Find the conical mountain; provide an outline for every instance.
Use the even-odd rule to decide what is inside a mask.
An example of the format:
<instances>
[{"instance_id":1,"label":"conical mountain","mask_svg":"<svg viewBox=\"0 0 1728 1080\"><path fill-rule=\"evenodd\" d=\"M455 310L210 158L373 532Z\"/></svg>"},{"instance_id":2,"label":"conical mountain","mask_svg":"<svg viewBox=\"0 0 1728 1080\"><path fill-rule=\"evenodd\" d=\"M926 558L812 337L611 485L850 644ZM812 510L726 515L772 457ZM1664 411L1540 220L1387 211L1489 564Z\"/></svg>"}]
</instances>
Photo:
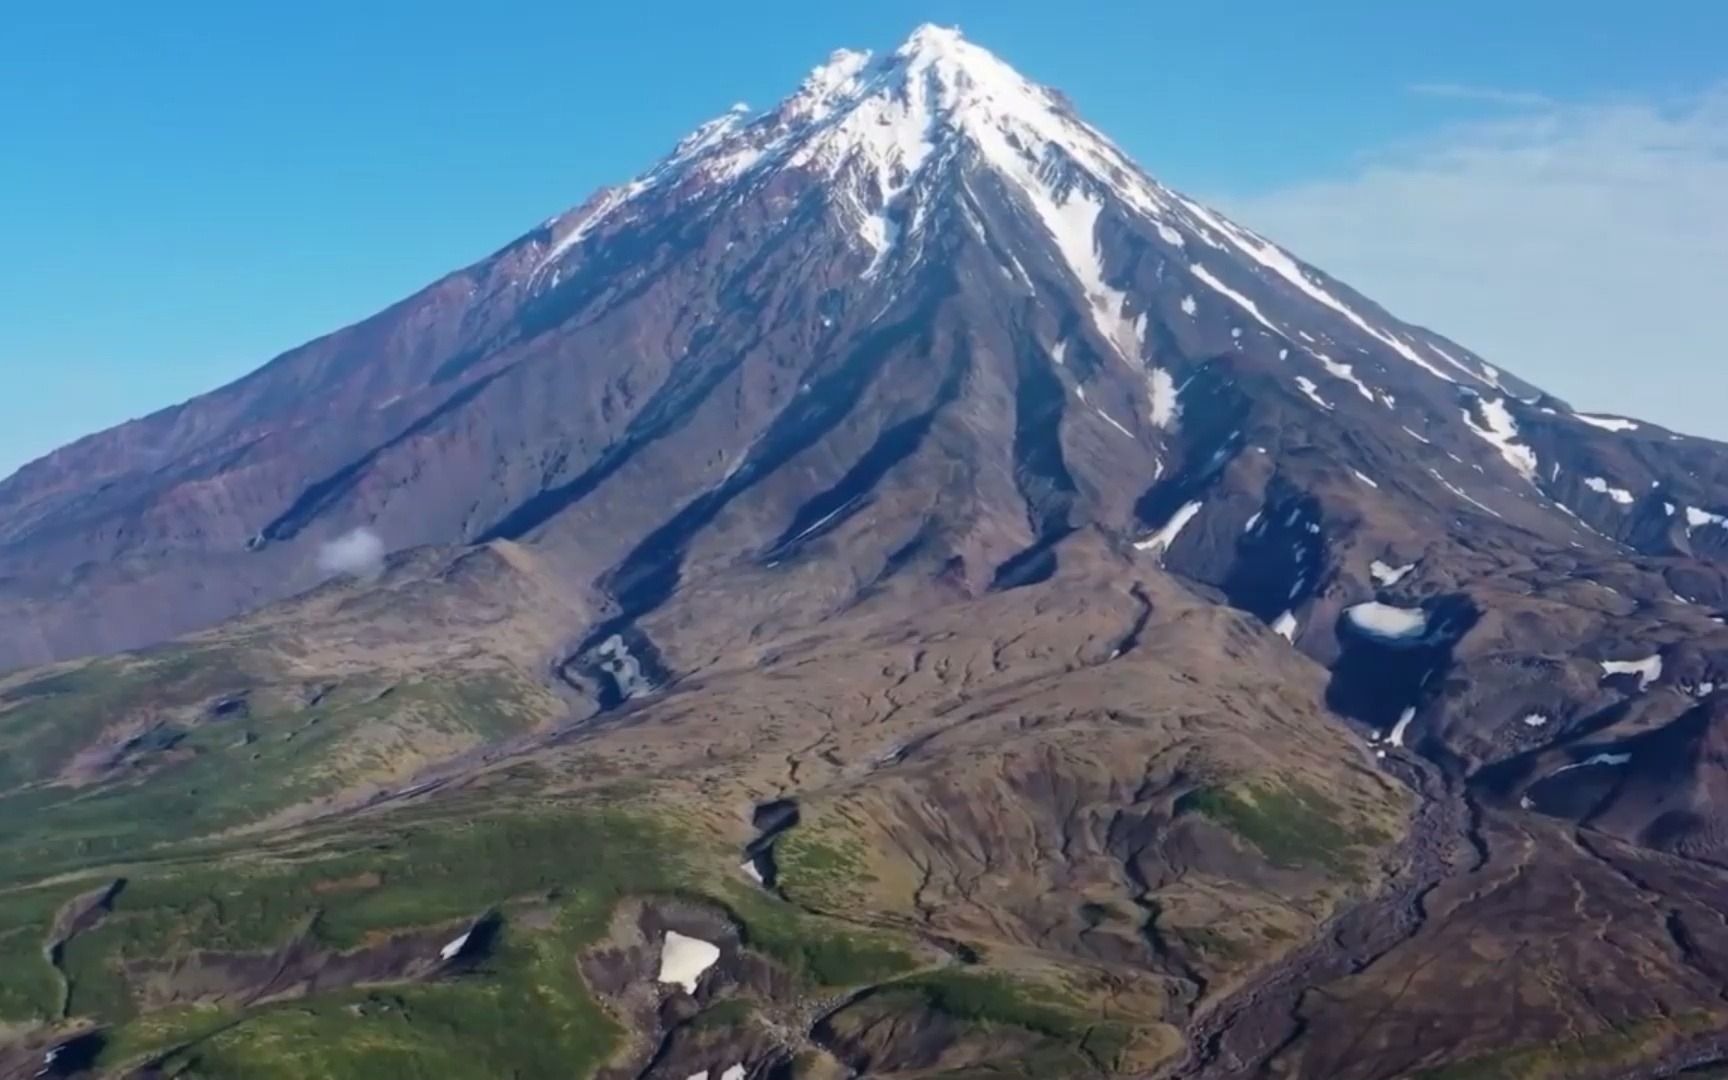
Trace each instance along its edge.
<instances>
[{"instance_id":1,"label":"conical mountain","mask_svg":"<svg viewBox=\"0 0 1728 1080\"><path fill-rule=\"evenodd\" d=\"M1557 1040L1611 1039L1579 1077L1707 1051L1728 951L1720 916L1728 639L1728 448L1625 418L1584 414L1435 332L1409 324L1266 238L1154 180L1066 102L951 29L924 26L889 55L837 51L774 109L736 107L691 133L659 164L368 320L292 351L228 388L57 451L0 485L0 669L192 639L78 667L65 715L55 674L0 683L0 726L22 791L209 792L270 752L271 782L184 810L191 837L334 820L360 851L391 806L493 815L489 799L615 799L693 831L690 878L617 885L635 907L583 961L583 982L635 1038L611 1060L619 1075L776 1075L806 1049L844 1073L919 1076L1038 1060L1034 1074L1375 1077L1548 1061ZM271 995L427 975L394 953L355 962L329 943L264 982L156 982L137 956L109 965L153 1009L197 998L242 1011ZM769 1020L716 1044L634 984L664 930L724 940L722 976L693 999L706 1006L738 988ZM830 955L763 921L757 884L833 935L894 934L920 974L822 971ZM581 875L519 878L495 866L499 885L440 915L475 925L588 894ZM327 578L373 540L390 555L375 581ZM797 979L829 979L857 993L820 1015ZM71 797L39 811L48 831L87 825ZM242 743L206 742L240 708L260 717ZM714 885L711 850L747 860L747 880ZM0 855L61 873L63 852L25 846ZM999 978L1036 987L1004 1004Z\"/></svg>"}]
</instances>

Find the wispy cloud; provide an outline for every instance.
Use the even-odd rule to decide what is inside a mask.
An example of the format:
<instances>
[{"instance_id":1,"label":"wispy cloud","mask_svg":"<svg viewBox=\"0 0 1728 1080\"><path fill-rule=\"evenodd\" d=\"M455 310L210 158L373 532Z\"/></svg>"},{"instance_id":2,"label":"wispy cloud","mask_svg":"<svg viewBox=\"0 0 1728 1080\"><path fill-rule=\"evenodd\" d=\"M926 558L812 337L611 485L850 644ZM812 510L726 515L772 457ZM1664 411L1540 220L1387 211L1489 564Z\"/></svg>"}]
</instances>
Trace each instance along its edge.
<instances>
[{"instance_id":1,"label":"wispy cloud","mask_svg":"<svg viewBox=\"0 0 1728 1080\"><path fill-rule=\"evenodd\" d=\"M1517 108L1542 108L1554 106L1556 102L1553 98L1539 93L1443 82L1414 83L1406 88L1408 92L1418 96Z\"/></svg>"},{"instance_id":2,"label":"wispy cloud","mask_svg":"<svg viewBox=\"0 0 1728 1080\"><path fill-rule=\"evenodd\" d=\"M374 579L382 573L386 548L381 538L369 528L359 527L322 544L317 555L317 564L322 573L333 576L346 574L366 580Z\"/></svg>"},{"instance_id":3,"label":"wispy cloud","mask_svg":"<svg viewBox=\"0 0 1728 1080\"><path fill-rule=\"evenodd\" d=\"M1678 100L1582 104L1534 103L1515 114L1455 124L1369 155L1345 175L1256 194L1215 199L1238 217L1413 321L1428 324L1584 408L1631 413L1700 434L1728 437L1728 353L1721 319L1728 306L1728 83Z\"/></svg>"}]
</instances>

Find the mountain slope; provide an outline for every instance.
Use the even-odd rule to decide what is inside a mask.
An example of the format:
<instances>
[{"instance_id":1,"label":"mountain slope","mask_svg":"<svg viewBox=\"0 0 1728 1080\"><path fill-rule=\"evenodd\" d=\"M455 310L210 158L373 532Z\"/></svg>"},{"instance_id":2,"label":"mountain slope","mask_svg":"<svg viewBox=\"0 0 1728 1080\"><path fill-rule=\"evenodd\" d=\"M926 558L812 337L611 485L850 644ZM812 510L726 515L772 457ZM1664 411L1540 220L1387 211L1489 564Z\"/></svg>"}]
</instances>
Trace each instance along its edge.
<instances>
[{"instance_id":1,"label":"mountain slope","mask_svg":"<svg viewBox=\"0 0 1728 1080\"><path fill-rule=\"evenodd\" d=\"M516 1033L490 1050L521 1075L552 1075L523 1045L620 1076L933 1075L979 1069L1178 1076L1623 1075L1666 1056L1703 1061L1723 1027L1722 726L1728 679L1728 448L1627 419L1583 415L1148 177L1066 103L951 31L925 26L890 56L838 52L772 111L733 110L692 134L662 163L363 324L289 353L235 386L59 451L0 485L0 668L139 646L210 626L179 643L0 682L0 738L8 749L0 853L19 975L0 1002L29 1055L90 1030L98 1069L207 1076L404 1073L487 1029ZM380 580L321 583L320 551L361 525L393 551ZM655 989L673 932L720 945L717 975L681 995ZM477 997L514 1002L496 1023Z\"/></svg>"},{"instance_id":2,"label":"mountain slope","mask_svg":"<svg viewBox=\"0 0 1728 1080\"><path fill-rule=\"evenodd\" d=\"M1175 469L1214 410L1247 400L1255 417L1354 437L1324 452L1367 473L1412 463L1414 495L1449 512L1481 513L1453 487L1520 526L1558 540L1596 541L1560 515L1561 507L1650 554L1725 550L1728 528L1681 526L1682 515L1728 507L1715 448L1644 426L1614 432L1570 413L1449 342L1404 324L1262 240L1148 179L1060 101L948 31L926 30L880 62L840 52L781 107L753 119L735 111L702 128L661 165L367 322L288 354L233 387L59 451L0 485L2 667L149 643L314 584L316 544L364 522L395 548L497 537L531 540L557 553L580 589L666 523L633 495L646 477L676 506L729 485L723 501L783 532L799 508L832 488L895 421L941 430L950 416L981 445L949 452L1016 484L981 501L1038 520L991 526L946 513L971 538L971 574L987 574L1059 518L1093 521L1127 535L1142 526L1133 509L1160 466ZM966 349L964 373L928 363L931 348ZM1213 372L1237 397L1182 400L1212 385ZM942 345L943 328L963 328L969 340ZM683 526L710 535L722 521Z\"/></svg>"}]
</instances>

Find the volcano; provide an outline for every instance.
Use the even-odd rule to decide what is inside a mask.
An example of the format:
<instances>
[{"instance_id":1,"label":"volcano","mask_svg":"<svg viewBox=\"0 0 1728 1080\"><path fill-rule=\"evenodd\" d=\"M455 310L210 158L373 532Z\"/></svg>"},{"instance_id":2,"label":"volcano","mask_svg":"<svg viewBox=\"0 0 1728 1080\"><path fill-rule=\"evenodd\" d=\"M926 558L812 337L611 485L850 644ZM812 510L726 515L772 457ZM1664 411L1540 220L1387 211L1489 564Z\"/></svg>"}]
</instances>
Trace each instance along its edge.
<instances>
[{"instance_id":1,"label":"volcano","mask_svg":"<svg viewBox=\"0 0 1728 1080\"><path fill-rule=\"evenodd\" d=\"M731 108L650 168L368 320L284 354L230 387L60 449L0 485L0 670L61 664L0 679L1 876L35 898L67 1001L17 1014L32 1054L75 1023L127 1026L194 1001L233 1022L117 1060L134 1069L182 1059L224 1077L296 1046L359 1047L366 1024L413 1038L481 984L507 996L541 977L563 987L521 1035L557 1045L603 1010L617 1038L581 1062L609 1076L1654 1076L1728 1055L1728 926L1718 914L1728 866L1728 447L1633 419L1585 413L1433 331L1409 324L1266 238L1153 179L1070 105L954 30L925 25L890 54L837 51L774 109ZM199 906L220 877L281 899L282 922ZM101 903L55 894L53 881L127 877L144 852L164 865ZM695 939L705 967L662 986L663 950ZM482 924L459 977L424 954ZM331 578L358 539L380 565ZM428 867L483 869L458 887ZM271 1002L309 1002L301 1028ZM401 984L403 1005L356 988ZM266 837L267 860L232 837Z\"/></svg>"}]
</instances>

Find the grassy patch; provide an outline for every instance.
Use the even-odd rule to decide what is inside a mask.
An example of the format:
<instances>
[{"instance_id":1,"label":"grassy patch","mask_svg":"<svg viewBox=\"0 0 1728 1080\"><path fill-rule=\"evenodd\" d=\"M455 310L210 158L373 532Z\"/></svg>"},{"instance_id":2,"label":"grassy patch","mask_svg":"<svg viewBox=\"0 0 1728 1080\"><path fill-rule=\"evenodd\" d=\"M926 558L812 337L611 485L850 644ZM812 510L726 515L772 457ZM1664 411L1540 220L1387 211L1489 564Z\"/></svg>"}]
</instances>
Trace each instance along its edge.
<instances>
[{"instance_id":1,"label":"grassy patch","mask_svg":"<svg viewBox=\"0 0 1728 1080\"><path fill-rule=\"evenodd\" d=\"M27 890L0 894L0 1020L19 1022L56 1020L61 1012L64 983L44 952L59 909L80 893L95 886L92 882Z\"/></svg>"},{"instance_id":2,"label":"grassy patch","mask_svg":"<svg viewBox=\"0 0 1728 1080\"><path fill-rule=\"evenodd\" d=\"M1081 1039L1092 1024L1076 1013L1076 1003L1053 989L1015 981L1003 976L946 971L913 978L895 984L891 993L915 995L929 1008L959 1020L978 1023L1011 1025L1060 1039Z\"/></svg>"},{"instance_id":3,"label":"grassy patch","mask_svg":"<svg viewBox=\"0 0 1728 1080\"><path fill-rule=\"evenodd\" d=\"M0 831L0 881L29 879L94 865L162 858L167 847L258 820L278 810L370 782L403 777L417 765L527 728L537 721L539 690L514 674L492 673L383 686L363 680L330 689L311 705L244 674L246 664L259 669L264 662L223 657L138 665L70 695L34 692L0 716L0 766L14 769L13 784L1 782ZM141 756L102 785L86 788L16 785L52 775L113 721L133 715L157 718L150 738L171 744L171 750ZM215 696L250 688L251 711L244 718L211 718L206 707ZM205 674L209 668L232 662L226 680ZM79 687L97 677L79 669ZM22 765L7 755L12 749L30 760ZM200 674L179 674L183 665Z\"/></svg>"},{"instance_id":4,"label":"grassy patch","mask_svg":"<svg viewBox=\"0 0 1728 1080\"><path fill-rule=\"evenodd\" d=\"M879 935L839 929L831 922L811 916L779 899L739 888L733 891L727 902L745 928L745 944L777 960L814 983L833 987L865 985L889 979L917 968L918 959Z\"/></svg>"},{"instance_id":5,"label":"grassy patch","mask_svg":"<svg viewBox=\"0 0 1728 1080\"><path fill-rule=\"evenodd\" d=\"M987 1038L991 1029L1014 1028L1039 1036L1042 1040L1011 1058L980 1065L976 1072L956 1074L968 1076L1047 1078L1098 1074L1099 1070L1116 1068L1132 1044L1134 1031L1128 1024L1098 1021L1085 1013L1078 1001L1051 987L992 974L946 971L900 980L867 1000L891 1012L903 1009L927 1009L979 1030Z\"/></svg>"},{"instance_id":6,"label":"grassy patch","mask_svg":"<svg viewBox=\"0 0 1728 1080\"><path fill-rule=\"evenodd\" d=\"M1565 1080L1587 1070L1593 1072L1636 1064L1648 1058L1667 1040L1711 1031L1723 1022L1720 1015L1702 1010L1677 1016L1640 1021L1567 1042L1557 1042L1483 1056L1413 1074L1412 1080Z\"/></svg>"},{"instance_id":7,"label":"grassy patch","mask_svg":"<svg viewBox=\"0 0 1728 1080\"><path fill-rule=\"evenodd\" d=\"M749 1021L755 1014L755 1007L746 1000L733 998L719 1002L711 1006L690 1020L688 1027L699 1030L720 1030L737 1028Z\"/></svg>"},{"instance_id":8,"label":"grassy patch","mask_svg":"<svg viewBox=\"0 0 1728 1080\"><path fill-rule=\"evenodd\" d=\"M1208 957L1228 963L1245 959L1249 954L1249 950L1223 933L1210 927L1173 927L1170 932L1191 950Z\"/></svg>"},{"instance_id":9,"label":"grassy patch","mask_svg":"<svg viewBox=\"0 0 1728 1080\"><path fill-rule=\"evenodd\" d=\"M870 871L868 848L859 839L833 831L818 831L806 827L794 830L782 837L775 847L778 883L790 900L805 906L833 910L848 907L861 890L860 886L874 883L877 879Z\"/></svg>"},{"instance_id":10,"label":"grassy patch","mask_svg":"<svg viewBox=\"0 0 1728 1080\"><path fill-rule=\"evenodd\" d=\"M263 1010L167 1057L167 1074L207 1080L304 1080L374 1080L379 1077L432 1080L490 1080L497 1077L588 1076L609 1054L619 1031L582 985L572 958L584 935L579 926L567 925L550 934L516 935L506 929L484 972L454 982L409 986L388 992L349 991Z\"/></svg>"},{"instance_id":11,"label":"grassy patch","mask_svg":"<svg viewBox=\"0 0 1728 1080\"><path fill-rule=\"evenodd\" d=\"M1273 864L1288 867L1321 867L1350 876L1360 872L1359 859L1353 849L1385 843L1386 835L1369 826L1349 827L1342 821L1344 813L1336 803L1310 788L1299 786L1284 788L1242 785L1201 788L1182 797L1177 803L1177 812L1201 814L1251 843Z\"/></svg>"},{"instance_id":12,"label":"grassy patch","mask_svg":"<svg viewBox=\"0 0 1728 1080\"><path fill-rule=\"evenodd\" d=\"M633 891L676 886L683 878L676 844L652 824L616 813L563 811L538 815L504 814L489 818L425 820L378 830L350 840L351 849L297 859L239 859L148 874L128 884L103 924L71 942L65 957L74 1013L111 1021L131 1017L134 1009L122 975L129 964L204 950L268 952L302 931L333 950L355 949L372 934L465 920L509 898L561 894L565 910L591 937L603 930L605 915L621 896ZM329 889L329 882L376 882L369 887Z\"/></svg>"}]
</instances>

